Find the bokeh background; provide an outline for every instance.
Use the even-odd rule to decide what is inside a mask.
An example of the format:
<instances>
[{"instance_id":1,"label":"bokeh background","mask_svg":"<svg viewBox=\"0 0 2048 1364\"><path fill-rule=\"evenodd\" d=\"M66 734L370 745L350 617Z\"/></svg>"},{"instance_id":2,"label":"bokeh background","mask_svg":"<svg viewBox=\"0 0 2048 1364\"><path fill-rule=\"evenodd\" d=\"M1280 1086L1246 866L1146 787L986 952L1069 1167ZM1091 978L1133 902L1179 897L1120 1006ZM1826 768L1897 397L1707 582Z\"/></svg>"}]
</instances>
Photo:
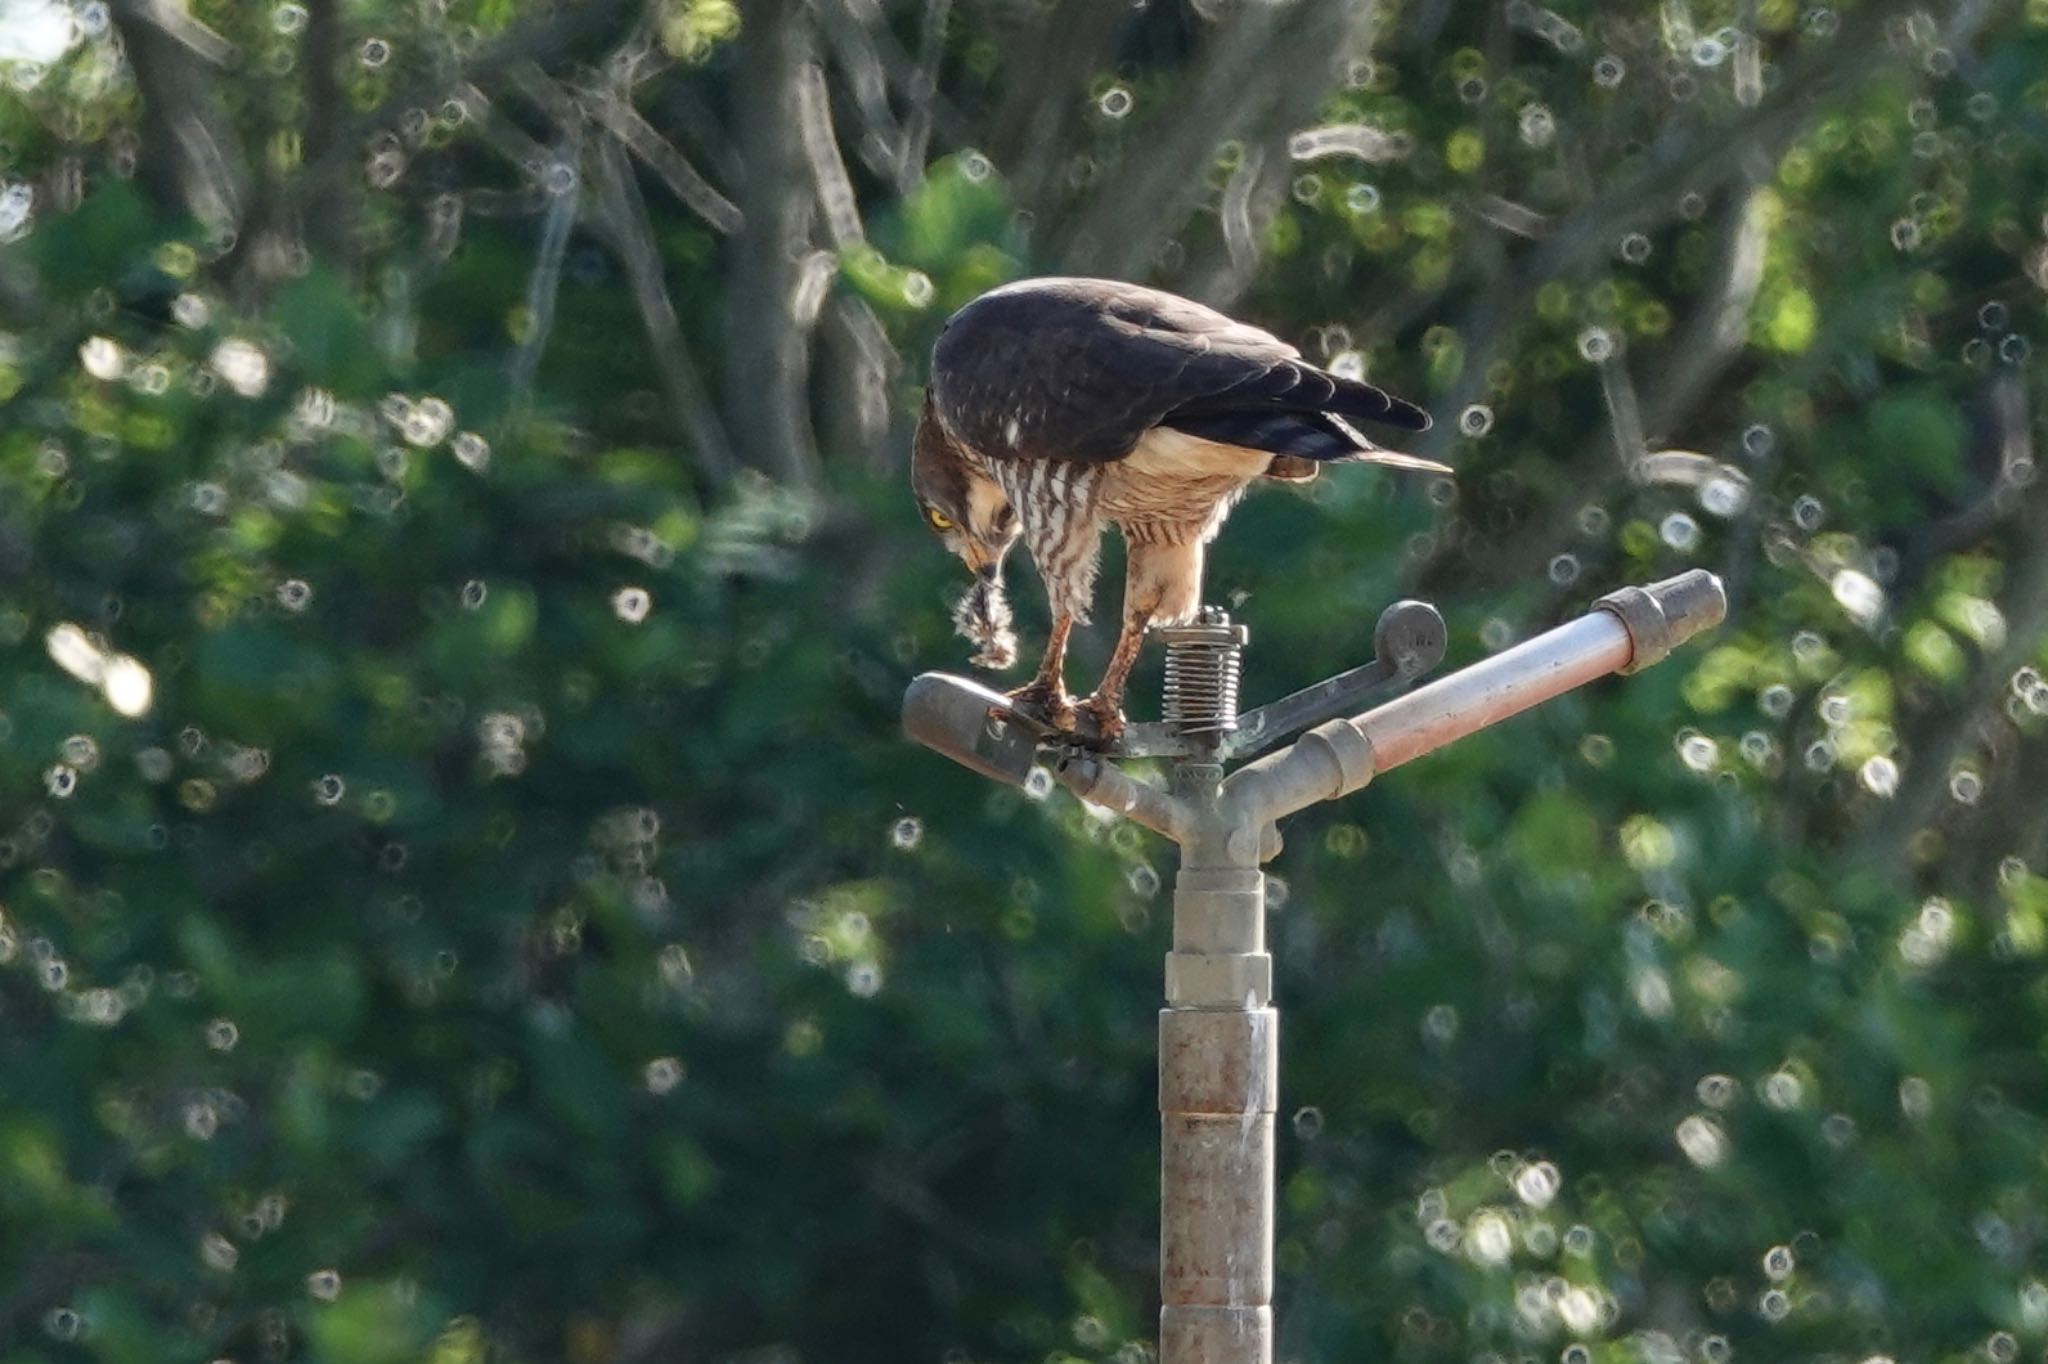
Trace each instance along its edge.
<instances>
[{"instance_id":1,"label":"bokeh background","mask_svg":"<svg viewBox=\"0 0 2048 1364\"><path fill-rule=\"evenodd\" d=\"M1377 610L1402 594L1441 604L1459 664L1547 628L1614 586L1703 565L1728 580L1730 624L1649 674L1591 687L1290 822L1271 895L1285 1042L1279 1258L1283 1360L2015 1361L2048 1347L2048 804L2048 491L2037 471L2048 200L2048 4L2024 2L1138 0L0 0L0 1358L13 1361L733 1361L738 1364L1149 1359L1157 1185L1152 1054L1171 850L1056 793L996 789L898 738L897 698L915 671L966 665L946 612L966 578L917 525L903 471L922 358L946 313L989 285L1036 272L1111 274L1190 292L1431 406L1451 481L1351 470L1243 506L1213 557L1210 595L1252 626L1247 695L1261 700L1365 658ZM1076 683L1104 657L1101 627L1079 642ZM1044 618L1020 574L1027 643Z\"/></svg>"}]
</instances>

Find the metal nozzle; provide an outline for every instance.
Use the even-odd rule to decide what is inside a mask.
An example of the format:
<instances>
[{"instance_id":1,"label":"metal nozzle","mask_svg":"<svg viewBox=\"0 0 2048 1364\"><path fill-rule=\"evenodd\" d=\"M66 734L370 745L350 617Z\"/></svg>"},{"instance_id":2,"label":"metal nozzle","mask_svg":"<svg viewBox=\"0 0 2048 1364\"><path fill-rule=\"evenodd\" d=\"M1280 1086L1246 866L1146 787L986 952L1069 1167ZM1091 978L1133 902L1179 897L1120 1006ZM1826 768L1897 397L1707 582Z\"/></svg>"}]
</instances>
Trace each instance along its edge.
<instances>
[{"instance_id":1,"label":"metal nozzle","mask_svg":"<svg viewBox=\"0 0 2048 1364\"><path fill-rule=\"evenodd\" d=\"M1632 660L1619 672L1634 673L1664 660L1677 646L1725 620L1727 604L1724 586L1717 575L1703 569L1696 569L1644 587L1624 587L1597 600L1593 605L1616 616L1626 628L1633 646Z\"/></svg>"},{"instance_id":2,"label":"metal nozzle","mask_svg":"<svg viewBox=\"0 0 2048 1364\"><path fill-rule=\"evenodd\" d=\"M1005 696L968 679L937 673L924 673L913 680L905 695L902 714L903 731L909 737L983 775L1014 785L1024 785L1035 760L1038 742L1045 732L1041 723L1015 708Z\"/></svg>"}]
</instances>

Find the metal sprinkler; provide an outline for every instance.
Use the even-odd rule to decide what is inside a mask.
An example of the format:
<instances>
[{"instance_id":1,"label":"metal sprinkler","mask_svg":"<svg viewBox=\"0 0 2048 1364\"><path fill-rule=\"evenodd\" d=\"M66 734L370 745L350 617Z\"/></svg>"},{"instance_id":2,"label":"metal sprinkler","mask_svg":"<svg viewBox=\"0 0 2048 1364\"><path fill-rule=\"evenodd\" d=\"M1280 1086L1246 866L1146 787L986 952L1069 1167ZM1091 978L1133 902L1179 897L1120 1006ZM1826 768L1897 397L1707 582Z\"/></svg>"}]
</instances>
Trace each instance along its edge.
<instances>
[{"instance_id":1,"label":"metal sprinkler","mask_svg":"<svg viewBox=\"0 0 2048 1364\"><path fill-rule=\"evenodd\" d=\"M1169 838L1181 847L1159 1035L1159 1099L1162 1127L1160 1364L1271 1364L1273 1336L1274 1126L1278 1103L1278 1019L1265 940L1264 864L1281 850L1277 820L1319 802L1350 794L1391 769L1606 674L1639 672L1725 617L1726 595L1716 575L1695 569L1662 582L1610 592L1581 617L1362 712L1347 714L1371 697L1405 688L1441 663L1447 642L1442 616L1429 604L1405 600L1388 607L1377 622L1372 661L1242 715L1235 710L1246 629L1212 607L1191 624L1159 630L1167 651L1163 720L1129 726L1120 741L1098 748L1056 731L977 682L936 672L914 678L904 698L903 725L909 737L987 776L1021 786L1044 752L1057 779L1078 796ZM1164 787L1123 772L1116 759L1171 759L1170 778ZM1265 753L1228 774L1225 765Z\"/></svg>"}]
</instances>

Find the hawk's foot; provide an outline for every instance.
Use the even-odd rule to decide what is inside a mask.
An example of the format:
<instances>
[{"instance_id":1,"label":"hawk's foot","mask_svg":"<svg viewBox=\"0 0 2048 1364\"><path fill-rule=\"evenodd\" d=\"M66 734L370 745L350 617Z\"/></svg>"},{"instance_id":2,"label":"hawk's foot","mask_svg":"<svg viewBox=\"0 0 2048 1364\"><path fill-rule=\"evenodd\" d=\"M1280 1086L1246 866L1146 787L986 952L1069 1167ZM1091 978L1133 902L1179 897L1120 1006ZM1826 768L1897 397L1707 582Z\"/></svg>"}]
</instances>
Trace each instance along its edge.
<instances>
[{"instance_id":1,"label":"hawk's foot","mask_svg":"<svg viewBox=\"0 0 2048 1364\"><path fill-rule=\"evenodd\" d=\"M1039 716L1056 731L1071 732L1076 728L1078 717L1073 698L1061 685L1040 679L1007 693L1007 698L1013 706Z\"/></svg>"},{"instance_id":2,"label":"hawk's foot","mask_svg":"<svg viewBox=\"0 0 2048 1364\"><path fill-rule=\"evenodd\" d=\"M1106 745L1120 738L1126 726L1126 721L1121 709L1120 698L1097 692L1080 703L1079 709L1094 722L1100 742Z\"/></svg>"}]
</instances>

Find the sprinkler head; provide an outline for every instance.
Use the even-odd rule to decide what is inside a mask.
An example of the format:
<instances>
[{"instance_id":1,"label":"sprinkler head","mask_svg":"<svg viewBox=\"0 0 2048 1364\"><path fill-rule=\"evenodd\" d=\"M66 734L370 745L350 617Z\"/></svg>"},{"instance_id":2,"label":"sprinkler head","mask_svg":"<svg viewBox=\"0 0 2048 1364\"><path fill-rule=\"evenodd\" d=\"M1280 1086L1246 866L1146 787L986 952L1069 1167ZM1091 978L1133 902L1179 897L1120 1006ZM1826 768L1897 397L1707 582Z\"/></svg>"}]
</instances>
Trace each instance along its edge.
<instances>
[{"instance_id":1,"label":"sprinkler head","mask_svg":"<svg viewBox=\"0 0 2048 1364\"><path fill-rule=\"evenodd\" d=\"M1038 743L1052 733L1041 721L1015 708L1005 696L970 680L937 672L915 677L905 695L902 714L903 731L909 737L983 775L1012 785L1023 786L1035 761Z\"/></svg>"}]
</instances>

